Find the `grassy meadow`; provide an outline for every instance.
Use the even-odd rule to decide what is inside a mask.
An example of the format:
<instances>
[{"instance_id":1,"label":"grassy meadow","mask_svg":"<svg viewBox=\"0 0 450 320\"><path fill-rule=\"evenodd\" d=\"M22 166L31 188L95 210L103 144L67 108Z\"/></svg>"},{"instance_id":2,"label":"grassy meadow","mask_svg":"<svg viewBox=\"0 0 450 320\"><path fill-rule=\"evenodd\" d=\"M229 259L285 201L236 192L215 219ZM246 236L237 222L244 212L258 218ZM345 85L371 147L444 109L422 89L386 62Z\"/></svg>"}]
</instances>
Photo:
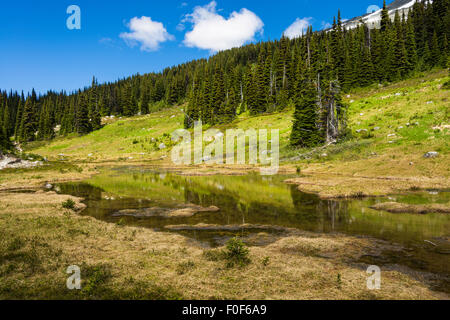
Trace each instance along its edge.
<instances>
[{"instance_id":1,"label":"grassy meadow","mask_svg":"<svg viewBox=\"0 0 450 320\"><path fill-rule=\"evenodd\" d=\"M257 168L253 166L174 166L170 160L170 134L183 126L185 106L178 106L148 115L109 120L102 129L85 136L59 137L50 142L36 142L23 146L25 151L48 159L44 166L31 169L7 169L0 172L0 299L302 299L448 299L448 295L433 290L428 278L421 273L405 268L383 270L383 285L380 291L367 291L367 265L361 262L361 256L399 249L381 240L335 234L327 235L296 231L263 247L250 247L241 264L236 264L226 247L210 250L195 241L179 235L100 221L77 213L76 208L82 199L40 190L47 183L90 179L91 184L100 186L108 193L135 196L145 195L145 188L155 189L152 180L138 182L139 189L129 189L130 177L109 181L95 175L106 167L144 164L174 169L185 175L242 174ZM293 109L255 117L243 113L232 124L216 126L221 130L231 128L280 129L280 156L283 173L298 174L288 182L298 185L301 190L318 194L323 198L374 196L428 188L449 188L450 165L450 111L449 90L442 86L450 79L447 72L439 70L402 82L356 90L343 97L347 104L351 135L338 144L316 149L293 149L289 144ZM242 201L249 203L261 193L273 193L271 203L280 204L291 200L281 190L267 182L257 194L249 185L236 183L230 189L242 194ZM84 271L81 291L66 289L67 269L71 265L80 265ZM366 215L382 228L381 217L385 216L387 225L395 226L399 219L381 212L378 218ZM170 195L182 201L182 194L158 186L160 199ZM203 182L197 182L199 189L208 193L211 186ZM440 154L435 158L424 158L424 153L434 150ZM13 189L30 189L38 192L16 193ZM211 181L227 184L218 177ZM418 223L427 217L414 217ZM75 203L73 210L68 199Z\"/></svg>"}]
</instances>

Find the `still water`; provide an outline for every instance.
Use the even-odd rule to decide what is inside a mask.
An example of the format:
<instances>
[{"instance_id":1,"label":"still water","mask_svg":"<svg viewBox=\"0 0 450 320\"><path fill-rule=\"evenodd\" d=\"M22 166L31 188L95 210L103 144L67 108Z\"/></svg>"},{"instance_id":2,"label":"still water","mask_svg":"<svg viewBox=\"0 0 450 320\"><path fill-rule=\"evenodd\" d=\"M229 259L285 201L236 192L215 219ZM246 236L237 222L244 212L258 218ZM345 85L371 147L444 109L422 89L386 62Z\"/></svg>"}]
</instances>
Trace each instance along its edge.
<instances>
[{"instance_id":1,"label":"still water","mask_svg":"<svg viewBox=\"0 0 450 320\"><path fill-rule=\"evenodd\" d=\"M237 235L251 242L252 236L263 233L276 238L284 235L287 227L319 233L341 233L358 236L369 236L405 246L408 250L404 256L386 252L385 261L365 261L373 264L400 263L420 270L450 274L450 248L449 244L450 228L450 215L440 214L393 214L368 208L378 202L394 201L413 204L442 203L450 203L450 191L424 191L386 197L348 200L322 200L316 196L300 192L295 186L284 183L290 176L262 176L255 174L240 176L217 176L187 177L168 172L158 172L147 169L126 167L110 170L83 182L58 184L55 188L58 192L85 198L86 209L81 213L109 222L146 227L165 232L176 232L197 240L206 246L212 247L221 245L229 238ZM221 210L214 212L201 212L185 217L142 216L140 217L121 215L123 209L144 209L159 210L178 209L191 204L206 207L215 206ZM255 240L252 245L265 245L270 237L260 241Z\"/></svg>"}]
</instances>

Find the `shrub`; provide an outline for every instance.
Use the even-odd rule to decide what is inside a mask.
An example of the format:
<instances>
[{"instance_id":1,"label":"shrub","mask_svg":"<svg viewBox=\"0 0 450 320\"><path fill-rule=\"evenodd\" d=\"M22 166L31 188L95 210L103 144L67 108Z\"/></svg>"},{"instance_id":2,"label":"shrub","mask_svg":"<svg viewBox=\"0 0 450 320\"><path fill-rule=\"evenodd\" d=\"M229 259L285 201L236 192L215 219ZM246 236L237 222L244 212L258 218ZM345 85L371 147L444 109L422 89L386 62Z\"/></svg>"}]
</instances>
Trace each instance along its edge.
<instances>
[{"instance_id":1,"label":"shrub","mask_svg":"<svg viewBox=\"0 0 450 320\"><path fill-rule=\"evenodd\" d=\"M83 284L82 293L88 296L93 296L100 293L105 290L105 286L112 276L110 265L104 264L93 265L89 265L83 264L80 269L82 270L83 274L86 278Z\"/></svg>"},{"instance_id":2,"label":"shrub","mask_svg":"<svg viewBox=\"0 0 450 320\"><path fill-rule=\"evenodd\" d=\"M251 261L249 257L249 250L243 242L236 237L232 238L228 241L224 250L220 250L216 249L204 251L203 254L204 258L209 261L226 261L226 267L231 268L237 265L242 267L248 265Z\"/></svg>"},{"instance_id":3,"label":"shrub","mask_svg":"<svg viewBox=\"0 0 450 320\"><path fill-rule=\"evenodd\" d=\"M227 267L232 267L237 264L241 266L246 265L250 263L249 255L249 251L245 244L239 239L236 237L231 239L227 242L225 252L224 250L224 255L227 261Z\"/></svg>"},{"instance_id":4,"label":"shrub","mask_svg":"<svg viewBox=\"0 0 450 320\"><path fill-rule=\"evenodd\" d=\"M66 201L62 203L62 206L63 208L73 210L75 207L75 202L71 199L67 199Z\"/></svg>"}]
</instances>

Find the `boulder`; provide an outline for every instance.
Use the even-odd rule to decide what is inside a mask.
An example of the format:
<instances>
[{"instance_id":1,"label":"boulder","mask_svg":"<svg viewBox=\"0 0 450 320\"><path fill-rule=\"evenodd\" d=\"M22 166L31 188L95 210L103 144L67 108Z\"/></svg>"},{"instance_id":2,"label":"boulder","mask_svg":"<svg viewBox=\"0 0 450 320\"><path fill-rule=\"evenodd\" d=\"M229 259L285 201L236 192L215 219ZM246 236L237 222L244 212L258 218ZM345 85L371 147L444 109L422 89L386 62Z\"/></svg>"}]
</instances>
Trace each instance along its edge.
<instances>
[{"instance_id":1,"label":"boulder","mask_svg":"<svg viewBox=\"0 0 450 320\"><path fill-rule=\"evenodd\" d=\"M427 152L424 156L424 158L435 158L439 156L439 153L434 151L429 151L431 152Z\"/></svg>"}]
</instances>

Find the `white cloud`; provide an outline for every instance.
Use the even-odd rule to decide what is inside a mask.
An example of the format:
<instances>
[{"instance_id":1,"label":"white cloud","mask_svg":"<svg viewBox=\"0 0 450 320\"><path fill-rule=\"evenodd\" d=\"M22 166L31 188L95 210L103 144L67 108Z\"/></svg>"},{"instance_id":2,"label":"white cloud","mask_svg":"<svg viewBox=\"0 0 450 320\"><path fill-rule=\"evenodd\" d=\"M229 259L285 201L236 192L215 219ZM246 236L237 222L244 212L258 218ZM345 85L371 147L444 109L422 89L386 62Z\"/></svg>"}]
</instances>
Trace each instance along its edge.
<instances>
[{"instance_id":1,"label":"white cloud","mask_svg":"<svg viewBox=\"0 0 450 320\"><path fill-rule=\"evenodd\" d=\"M295 22L288 27L284 32L284 35L291 39L293 39L301 36L306 33L307 29L311 24L312 17L308 17L306 18L302 18L304 19L297 18Z\"/></svg>"},{"instance_id":2,"label":"white cloud","mask_svg":"<svg viewBox=\"0 0 450 320\"><path fill-rule=\"evenodd\" d=\"M192 30L186 33L183 44L189 47L195 47L208 50L215 52L241 46L247 42L254 40L255 34L263 31L264 24L260 18L254 13L244 8L238 12L234 11L227 19L218 14L216 9L217 3L213 1L207 5L194 7L194 13L186 15L182 22L191 22L193 26Z\"/></svg>"},{"instance_id":3,"label":"white cloud","mask_svg":"<svg viewBox=\"0 0 450 320\"><path fill-rule=\"evenodd\" d=\"M142 16L141 18L135 17L130 20L128 27L131 32L127 33L125 32L120 34L120 36L129 46L133 47L139 44L142 51L154 51L159 49L159 44L170 40L174 40L173 36L169 34L163 24L159 22L153 21L150 17Z\"/></svg>"}]
</instances>

